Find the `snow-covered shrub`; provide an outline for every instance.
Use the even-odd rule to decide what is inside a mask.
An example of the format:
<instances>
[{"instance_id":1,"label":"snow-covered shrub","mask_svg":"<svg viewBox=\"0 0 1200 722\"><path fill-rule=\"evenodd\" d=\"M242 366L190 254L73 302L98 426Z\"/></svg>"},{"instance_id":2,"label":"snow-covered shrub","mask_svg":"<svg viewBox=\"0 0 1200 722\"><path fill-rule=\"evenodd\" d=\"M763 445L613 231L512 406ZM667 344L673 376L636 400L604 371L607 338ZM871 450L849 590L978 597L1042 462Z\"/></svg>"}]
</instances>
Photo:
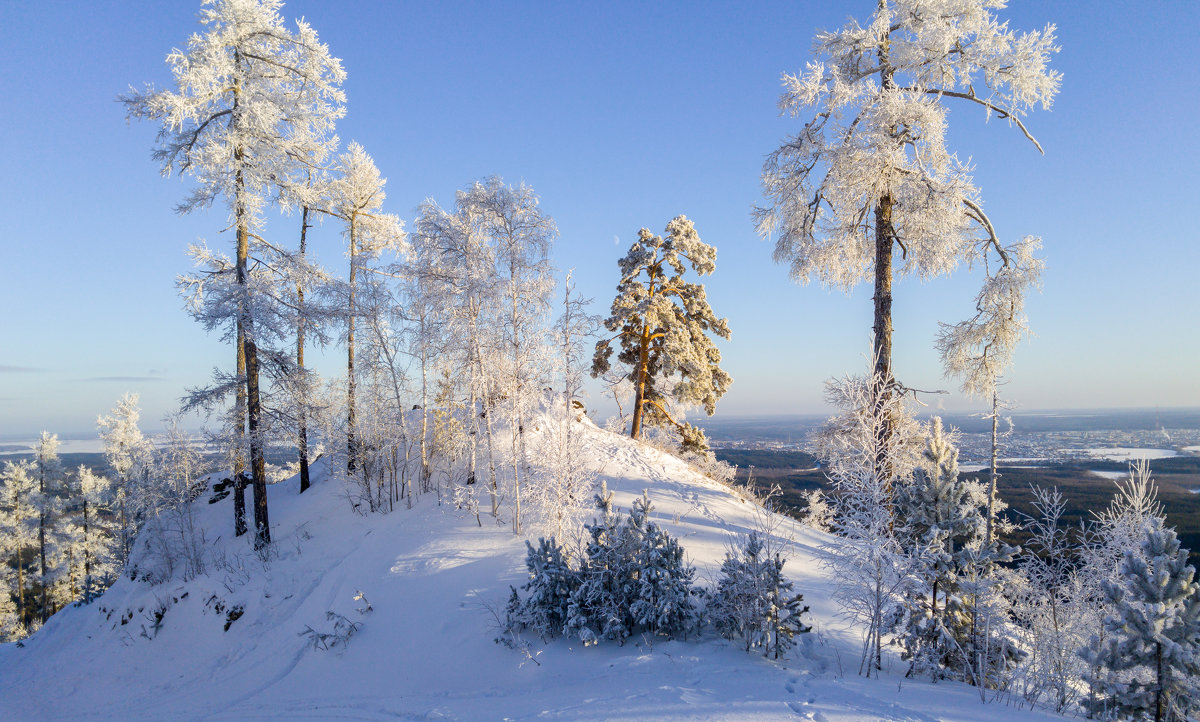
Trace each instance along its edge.
<instances>
[{"instance_id":1,"label":"snow-covered shrub","mask_svg":"<svg viewBox=\"0 0 1200 722\"><path fill-rule=\"evenodd\" d=\"M307 625L305 630L298 634L306 639L312 645L313 649L328 650L339 646L343 648L347 646L349 639L361 628L361 623L352 621L343 615L330 610L326 612L326 619L334 624L331 631L327 632L318 631Z\"/></svg>"},{"instance_id":2,"label":"snow-covered shrub","mask_svg":"<svg viewBox=\"0 0 1200 722\"><path fill-rule=\"evenodd\" d=\"M685 634L697 627L699 615L692 597L695 593L692 584L695 568L684 564L682 550L677 541L648 519L652 506L646 494L634 501L629 517L619 521L612 506L611 495L604 486L595 499L604 517L587 527L591 537L580 570L581 581L571 598L567 631L578 635L585 645L594 644L601 637L621 642L640 628L669 638Z\"/></svg>"},{"instance_id":3,"label":"snow-covered shrub","mask_svg":"<svg viewBox=\"0 0 1200 722\"><path fill-rule=\"evenodd\" d=\"M827 532L831 530L834 519L834 512L833 507L822 490L818 488L802 492L802 497L805 502L803 521L805 525L818 531Z\"/></svg>"},{"instance_id":4,"label":"snow-covered shrub","mask_svg":"<svg viewBox=\"0 0 1200 722\"><path fill-rule=\"evenodd\" d=\"M507 609L506 632L529 628L545 638L564 633L577 636L587 647L603 638L620 642L639 630L668 637L685 635L699 626L699 614L693 598L698 593L693 584L695 569L685 563L680 543L648 519L652 506L645 494L635 502L627 519L619 518L612 504L612 495L603 484L595 499L603 516L585 527L590 537L578 566L573 568L556 539L540 539L537 548L529 543L526 563L531 579L521 588L529 594L524 600L514 587Z\"/></svg>"},{"instance_id":5,"label":"snow-covered shrub","mask_svg":"<svg viewBox=\"0 0 1200 722\"><path fill-rule=\"evenodd\" d=\"M762 648L764 656L772 656L777 659L793 646L795 635L811 631L800 617L810 609L803 605L803 595L792 593L793 584L783 576L782 570L786 560L777 553L773 555L764 540L755 532L751 532L733 551L727 552L716 591L708 608L709 617L719 634L729 639L740 639L747 650Z\"/></svg>"}]
</instances>

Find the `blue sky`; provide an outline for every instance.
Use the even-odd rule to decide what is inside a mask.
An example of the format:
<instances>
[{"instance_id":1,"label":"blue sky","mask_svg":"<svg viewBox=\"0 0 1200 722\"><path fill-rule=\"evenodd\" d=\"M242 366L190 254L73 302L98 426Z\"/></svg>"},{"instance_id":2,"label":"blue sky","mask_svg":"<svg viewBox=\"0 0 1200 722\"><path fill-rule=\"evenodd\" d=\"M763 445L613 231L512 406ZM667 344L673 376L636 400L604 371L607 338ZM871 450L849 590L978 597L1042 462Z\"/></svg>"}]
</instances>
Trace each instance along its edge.
<instances>
[{"instance_id":1,"label":"blue sky","mask_svg":"<svg viewBox=\"0 0 1200 722\"><path fill-rule=\"evenodd\" d=\"M580 288L605 313L617 279L616 264L643 225L659 233L672 216L684 212L718 251L718 269L708 281L710 302L730 323L734 337L721 348L735 384L718 409L726 415L821 412L823 379L863 368L871 320L870 287L845 293L791 284L750 221L763 158L802 122L776 114L780 74L803 67L815 32L869 12L874 2L849 3L287 3L287 17L305 16L347 69L348 115L338 128L341 139L361 142L388 178L389 208L409 222L426 196L450 205L454 190L490 173L532 185L562 232L553 256L559 269L575 268ZM161 178L149 155L156 129L146 123L127 126L115 97L132 85L169 82L164 56L197 29L195 2L134 3L52 2L0 5L0 91L3 95L0 258L0 435L29 435L43 428L66 435L86 433L127 389L141 393L146 427L154 429L187 387L202 384L232 353L185 316L174 279L187 270L186 244L201 239L225 248L224 211L178 216L172 210L188 189L184 180ZM1200 406L1199 240L1194 219L1200 150L1194 131L1200 105L1192 36L1200 21L1200 3L1017 3L1002 15L1023 30L1057 23L1064 85L1052 112L1035 112L1027 122L1047 151L1043 158L1015 130L964 105L950 112L950 147L971 160L989 212L1004 238L1040 234L1045 244L1045 291L1027 307L1036 336L1019 348L1006 393L1024 408ZM980 277L964 268L951 278L900 281L895 291L896 373L913 387L955 389L941 374L933 344L938 322L965 318ZM335 228L320 231L316 252L335 269L344 265ZM952 393L929 401L959 410L979 405ZM274 221L269 231L291 240L297 220Z\"/></svg>"}]
</instances>

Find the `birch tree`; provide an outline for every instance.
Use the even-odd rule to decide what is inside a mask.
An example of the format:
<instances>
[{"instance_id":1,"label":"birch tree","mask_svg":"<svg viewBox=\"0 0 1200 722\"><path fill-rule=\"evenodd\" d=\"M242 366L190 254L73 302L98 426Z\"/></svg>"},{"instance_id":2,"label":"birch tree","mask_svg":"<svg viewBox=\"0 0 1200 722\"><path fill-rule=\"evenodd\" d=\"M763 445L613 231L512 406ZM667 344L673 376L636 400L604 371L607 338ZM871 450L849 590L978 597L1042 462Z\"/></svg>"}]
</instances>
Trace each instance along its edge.
<instances>
[{"instance_id":1,"label":"birch tree","mask_svg":"<svg viewBox=\"0 0 1200 722\"><path fill-rule=\"evenodd\" d=\"M342 67L305 21L297 21L294 32L283 25L280 0L206 0L199 15L206 32L192 35L186 50L173 50L166 58L174 76L175 90L134 91L122 98L130 118L146 118L162 123L153 157L162 163L163 174L177 172L191 176L198 184L177 210L185 213L208 206L221 196L229 210L229 224L235 231L235 277L240 294L235 312L238 377L244 384L251 470L254 492L255 547L260 548L270 543L263 442L260 433L263 422L259 360L260 335L257 322L266 299L257 297L248 281L253 253L271 249L262 236L264 206L285 186L299 184L310 165L321 161L335 120L343 115Z\"/></svg>"},{"instance_id":2,"label":"birch tree","mask_svg":"<svg viewBox=\"0 0 1200 722\"><path fill-rule=\"evenodd\" d=\"M49 591L52 583L51 572L48 562L48 548L54 544L54 518L58 510L54 490L62 480L63 468L58 453L58 436L42 431L35 448L35 465L38 484L38 494L33 498L38 514L39 581L41 589L40 610L40 619L44 623L51 614Z\"/></svg>"},{"instance_id":3,"label":"birch tree","mask_svg":"<svg viewBox=\"0 0 1200 722\"><path fill-rule=\"evenodd\" d=\"M463 372L466 397L466 471L465 486L472 487L477 481L478 444L480 428L479 402L485 395L484 353L490 342L488 336L492 331L486 313L495 299L495 260L492 249L486 242L485 220L478 208L469 202L469 190L456 193L456 207L452 214L429 199L420 206L416 227L422 241L437 258L437 272L432 278L438 288L434 293L444 301L438 312L444 320L447 336L457 348L449 348ZM490 484L493 514L498 513L497 491L494 481Z\"/></svg>"},{"instance_id":4,"label":"birch tree","mask_svg":"<svg viewBox=\"0 0 1200 722\"><path fill-rule=\"evenodd\" d=\"M889 617L900 600L900 593L911 584L916 567L901 540L904 529L898 529L892 513L896 479L909 478L918 464L922 431L912 416L907 397L899 393L875 394L881 381L873 358L870 370L865 376L849 376L826 382L826 402L841 412L830 419L817 435L818 454L833 488L835 542L825 547L829 554L827 564L836 580L835 597L843 617L855 623L862 631L862 651L859 673L869 677L881 673L883 640ZM886 424L893 424L893 432L885 435L879 431ZM882 408L876 402L880 397L887 402Z\"/></svg>"},{"instance_id":5,"label":"birch tree","mask_svg":"<svg viewBox=\"0 0 1200 722\"><path fill-rule=\"evenodd\" d=\"M715 271L716 248L702 242L691 221L681 214L667 225L664 236L656 236L644 227L625 257L618 261L621 275L609 317L602 324L615 335L596 343L591 375L597 378L610 370L614 340L620 344L618 360L630 368L627 375L634 386L635 396L630 437L639 439L644 424L673 427L681 433L684 448L706 449L706 443L701 429L673 418L672 403L702 405L708 416L714 413L716 403L732 384L732 378L718 366L722 356L709 334L728 340L731 334L726 319L718 318L708 304L704 284L684 280L688 267L700 277Z\"/></svg>"},{"instance_id":6,"label":"birch tree","mask_svg":"<svg viewBox=\"0 0 1200 722\"><path fill-rule=\"evenodd\" d=\"M558 233L555 221L540 209L538 196L524 183L513 188L494 176L471 185L460 200L460 204L482 219L483 228L495 265L495 294L504 303L495 320L499 330L497 372L491 375L497 394L507 399L511 445L510 449L513 497L513 534L521 534L521 506L522 478L530 475L525 433L532 406L541 396L546 331L545 320L554 286L548 254Z\"/></svg>"},{"instance_id":7,"label":"birch tree","mask_svg":"<svg viewBox=\"0 0 1200 722\"><path fill-rule=\"evenodd\" d=\"M991 243L984 251L985 281L976 298L975 313L972 317L956 324L941 323L937 344L946 375L960 377L962 392L991 398L991 456L985 541L989 545L994 541L996 487L998 476L1000 398L998 388L999 378L1011 364L1016 344L1029 333L1028 321L1024 311L1025 297L1029 290L1039 288L1044 263L1034 255L1040 244L1040 239L1028 237L1008 247Z\"/></svg>"},{"instance_id":8,"label":"birch tree","mask_svg":"<svg viewBox=\"0 0 1200 722\"><path fill-rule=\"evenodd\" d=\"M1016 32L995 16L1006 0L879 0L866 26L853 19L839 30L818 33L814 45L816 57L800 73L784 74L779 109L793 117L812 112L811 120L767 157L761 176L766 204L754 210L758 233L776 240L774 258L788 266L791 277L801 284L813 280L847 291L862 281L874 282L873 354L881 384L876 390L876 405L886 405L881 396L892 388L892 277L914 275L924 280L951 272L959 263L977 261L986 245L999 243L967 164L945 148L946 121L951 102L977 106L984 118L998 117L1018 129L1041 152L1041 147L1024 123L1025 116L1038 105L1048 109L1060 86L1061 74L1049 68L1050 55L1057 51L1053 24L1032 32ZM890 422L879 433L892 433Z\"/></svg>"},{"instance_id":9,"label":"birch tree","mask_svg":"<svg viewBox=\"0 0 1200 722\"><path fill-rule=\"evenodd\" d=\"M386 249L402 252L406 246L402 223L396 216L382 213L382 204L386 197L384 190L386 179L382 179L373 161L360 144L351 143L347 151L339 156L335 164L336 179L330 184L330 205L325 211L344 222L344 235L348 244L349 276L346 286L345 314L347 358L347 471L354 473L357 457L355 442L356 406L355 402L356 380L355 370L357 302L359 278L364 263Z\"/></svg>"}]
</instances>

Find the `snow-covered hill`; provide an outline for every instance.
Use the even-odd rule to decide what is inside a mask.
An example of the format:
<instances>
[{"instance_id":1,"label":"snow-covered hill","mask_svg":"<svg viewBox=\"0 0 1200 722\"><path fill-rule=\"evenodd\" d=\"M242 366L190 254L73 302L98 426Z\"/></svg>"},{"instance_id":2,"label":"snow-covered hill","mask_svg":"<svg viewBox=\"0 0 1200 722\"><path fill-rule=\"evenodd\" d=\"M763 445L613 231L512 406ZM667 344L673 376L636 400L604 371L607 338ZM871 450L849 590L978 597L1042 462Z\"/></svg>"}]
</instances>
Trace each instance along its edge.
<instances>
[{"instance_id":1,"label":"snow-covered hill","mask_svg":"<svg viewBox=\"0 0 1200 722\"><path fill-rule=\"evenodd\" d=\"M0 644L0 720L101 719L704 719L927 720L1058 719L1053 715L980 701L977 690L958 684L904 681L900 662L880 681L857 677L858 635L839 621L819 554L824 535L788 522L782 526L791 558L785 569L812 608L813 630L785 661L767 661L709 633L696 642L638 638L586 648L568 639L535 646L536 662L495 643L494 609L504 606L511 585L523 583L525 544L485 516L484 525L427 495L414 509L364 517L352 512L340 485L323 479L318 466L317 484L302 496L294 479L269 488L276 556L264 562L230 532L230 500L211 505L198 501L198 516L209 532L212 557L207 574L185 583L150 584L122 579L93 605L62 610L22 648ZM655 506L652 518L680 538L702 581L712 584L730 539L755 527L755 507L681 462L623 437L593 429L591 457L623 510L646 488ZM304 630L333 631L328 611L361 625L347 645L315 650Z\"/></svg>"}]
</instances>

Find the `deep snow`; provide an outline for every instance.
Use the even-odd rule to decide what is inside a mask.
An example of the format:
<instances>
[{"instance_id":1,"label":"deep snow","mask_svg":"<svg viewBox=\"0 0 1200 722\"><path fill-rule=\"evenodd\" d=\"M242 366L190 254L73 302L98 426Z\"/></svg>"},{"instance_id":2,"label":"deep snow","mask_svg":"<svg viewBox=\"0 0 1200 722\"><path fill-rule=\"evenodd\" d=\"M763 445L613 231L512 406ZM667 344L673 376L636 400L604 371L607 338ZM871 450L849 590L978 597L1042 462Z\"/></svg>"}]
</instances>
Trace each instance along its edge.
<instances>
[{"instance_id":1,"label":"deep snow","mask_svg":"<svg viewBox=\"0 0 1200 722\"><path fill-rule=\"evenodd\" d=\"M819 546L829 537L785 520L781 527L790 557L785 570L810 606L813 630L785 661L771 662L707 633L697 641L639 638L584 649L572 640L532 641L537 663L496 643L493 614L524 576L524 542L486 515L481 529L473 518L424 495L412 510L364 516L353 513L339 484L323 479L318 467L316 486L301 496L294 478L268 489L276 556L264 562L231 533L231 502L197 503L197 515L208 531L213 559L204 577L155 585L122 579L93 605L64 609L23 646L0 645L0 720L85 718L116 719L700 719L927 720L1062 719L1005 702L981 703L977 690L960 684L904 680L902 662L890 657L890 672L880 680L857 677L858 634L838 620ZM623 511L646 488L654 504L653 519L680 538L702 582L712 586L729 541L756 525L755 505L668 455L589 425L590 455ZM301 634L306 627L329 631L328 610L362 624L346 648L315 650ZM156 633L153 612L166 606ZM244 613L223 630L237 605ZM359 591L374 608L363 614Z\"/></svg>"}]
</instances>

